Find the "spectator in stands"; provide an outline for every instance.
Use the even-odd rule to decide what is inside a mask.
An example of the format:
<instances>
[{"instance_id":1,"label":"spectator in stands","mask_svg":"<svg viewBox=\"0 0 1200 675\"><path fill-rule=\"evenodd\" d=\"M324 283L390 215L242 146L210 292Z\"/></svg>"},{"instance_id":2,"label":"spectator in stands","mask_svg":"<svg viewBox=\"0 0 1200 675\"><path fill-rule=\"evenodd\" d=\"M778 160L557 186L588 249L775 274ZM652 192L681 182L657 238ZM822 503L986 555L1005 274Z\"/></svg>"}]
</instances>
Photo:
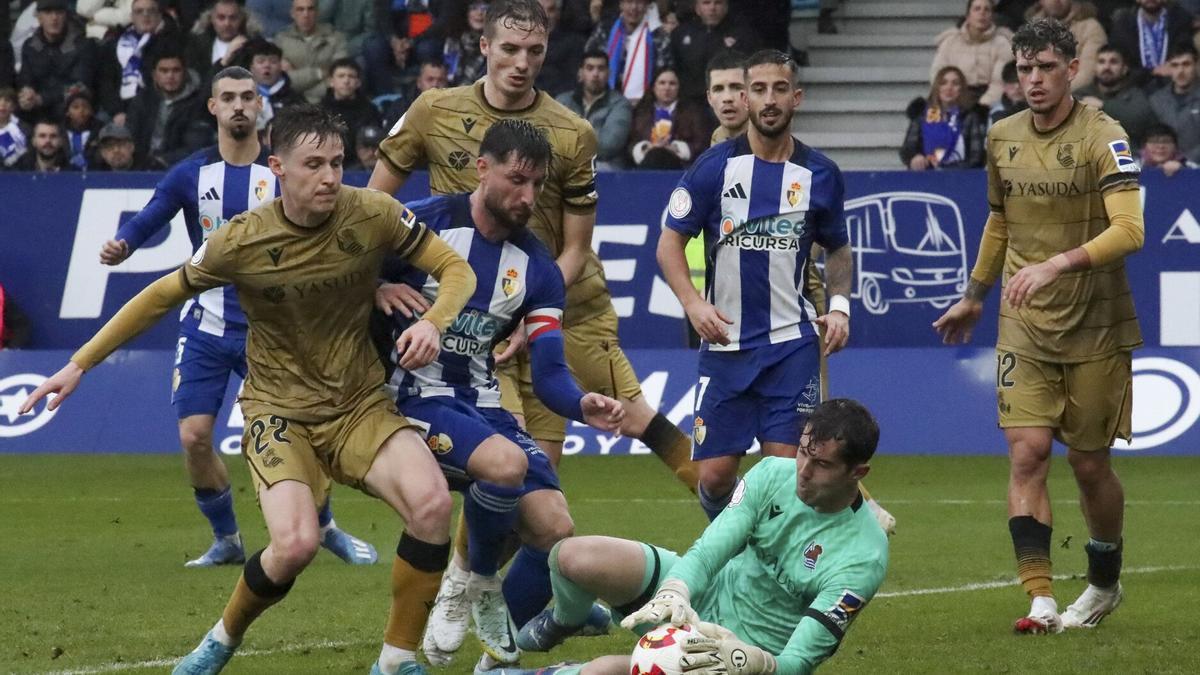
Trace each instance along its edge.
<instances>
[{"instance_id":1,"label":"spectator in stands","mask_svg":"<svg viewBox=\"0 0 1200 675\"><path fill-rule=\"evenodd\" d=\"M278 46L262 37L249 39L242 49L242 64L251 72L263 101L263 109L257 124L259 131L263 130L276 113L284 107L305 101L303 97L292 88L289 76L282 70L282 53Z\"/></svg>"},{"instance_id":2,"label":"spectator in stands","mask_svg":"<svg viewBox=\"0 0 1200 675\"><path fill-rule=\"evenodd\" d=\"M375 0L321 0L318 17L320 22L331 26L345 37L347 50L350 56L357 57L362 54L364 45L374 30L375 21Z\"/></svg>"},{"instance_id":3,"label":"spectator in stands","mask_svg":"<svg viewBox=\"0 0 1200 675\"><path fill-rule=\"evenodd\" d=\"M989 126L1007 117L1028 107L1026 100L1020 86L1015 61L1009 61L1002 70L1002 94L1000 100L992 106L989 112Z\"/></svg>"},{"instance_id":4,"label":"spectator in stands","mask_svg":"<svg viewBox=\"0 0 1200 675\"><path fill-rule=\"evenodd\" d=\"M63 133L59 124L50 120L40 120L34 125L32 135L32 152L26 152L13 166L13 170L24 171L31 171L41 173L51 173L76 170L68 160L67 154L64 148Z\"/></svg>"},{"instance_id":5,"label":"spectator in stands","mask_svg":"<svg viewBox=\"0 0 1200 675\"><path fill-rule=\"evenodd\" d=\"M439 61L423 62L419 68L417 77L411 88L405 90L407 93L392 100L382 107L382 115L385 128L390 129L406 111L409 105L425 90L447 88L449 85L448 70L446 65Z\"/></svg>"},{"instance_id":6,"label":"spectator in stands","mask_svg":"<svg viewBox=\"0 0 1200 675\"><path fill-rule=\"evenodd\" d=\"M637 102L652 89L656 74L674 67L669 37L662 27L652 28L647 20L648 0L619 0L620 14L612 24L598 22L585 47L585 51L604 50L609 58L609 86L621 93L632 102Z\"/></svg>"},{"instance_id":7,"label":"spectator in stands","mask_svg":"<svg viewBox=\"0 0 1200 675\"><path fill-rule=\"evenodd\" d=\"M27 317L17 306L11 295L4 286L0 283L0 350L9 349L18 349L28 346L30 339L30 324Z\"/></svg>"},{"instance_id":8,"label":"spectator in stands","mask_svg":"<svg viewBox=\"0 0 1200 675\"><path fill-rule=\"evenodd\" d=\"M198 79L185 68L182 53L162 52L152 65L153 86L146 87L129 105L128 125L134 137L136 162L158 168L166 168L213 141L214 133L206 107L207 93L200 89Z\"/></svg>"},{"instance_id":9,"label":"spectator in stands","mask_svg":"<svg viewBox=\"0 0 1200 675\"><path fill-rule=\"evenodd\" d=\"M246 0L246 7L250 14L256 17L262 26L263 35L269 39L287 27L292 22L291 13L292 5L291 0Z\"/></svg>"},{"instance_id":10,"label":"spectator in stands","mask_svg":"<svg viewBox=\"0 0 1200 675\"><path fill-rule=\"evenodd\" d=\"M1169 3L1165 0L1137 0L1137 7L1128 7L1118 11L1113 17L1110 42L1128 56L1130 70L1136 85L1156 90L1166 84L1170 78L1171 69L1167 64L1167 54L1172 46L1192 43L1192 17L1188 11L1174 3Z\"/></svg>"},{"instance_id":11,"label":"spectator in stands","mask_svg":"<svg viewBox=\"0 0 1200 675\"><path fill-rule=\"evenodd\" d=\"M1068 27L1077 40L1077 57L1079 61L1079 68L1071 86L1073 92L1090 84L1094 79L1098 51L1107 41L1106 32L1096 17L1095 7L1091 3L1074 0L1039 0L1038 4L1030 8L1026 15L1027 20L1046 17L1057 19Z\"/></svg>"},{"instance_id":12,"label":"spectator in stands","mask_svg":"<svg viewBox=\"0 0 1200 675\"><path fill-rule=\"evenodd\" d=\"M200 14L187 39L186 61L189 68L201 76L201 82L208 82L215 73L221 69L238 64L242 60L239 51L250 38L261 34L261 27L255 17L244 9L238 0L217 0L210 8Z\"/></svg>"},{"instance_id":13,"label":"spectator in stands","mask_svg":"<svg viewBox=\"0 0 1200 675\"><path fill-rule=\"evenodd\" d=\"M397 120L416 96L415 87L420 70L414 57L413 43L406 33L397 33L386 37L377 35L368 40L364 48L364 87L367 94L386 120L393 114ZM402 31L406 28L402 26L398 30Z\"/></svg>"},{"instance_id":14,"label":"spectator in stands","mask_svg":"<svg viewBox=\"0 0 1200 675\"><path fill-rule=\"evenodd\" d=\"M96 138L103 124L95 115L95 109L91 93L81 86L70 90L66 98L63 129L64 133L64 145L70 162L77 170L85 170L88 166L88 157L93 150Z\"/></svg>"},{"instance_id":15,"label":"spectator in stands","mask_svg":"<svg viewBox=\"0 0 1200 675\"><path fill-rule=\"evenodd\" d=\"M913 100L907 111L910 123L900 151L900 159L911 171L983 167L985 156L986 119L983 111L973 104L963 73L956 66L945 66L938 72L927 98Z\"/></svg>"},{"instance_id":16,"label":"spectator in stands","mask_svg":"<svg viewBox=\"0 0 1200 675\"><path fill-rule=\"evenodd\" d=\"M1005 64L1012 61L1011 31L994 23L994 0L968 0L966 16L959 27L948 29L936 37L937 50L930 71L930 81L944 66L955 65L966 75L968 90L980 105L990 107L1000 100L1002 85L1002 71Z\"/></svg>"},{"instance_id":17,"label":"spectator in stands","mask_svg":"<svg viewBox=\"0 0 1200 675\"><path fill-rule=\"evenodd\" d=\"M632 107L627 98L608 87L608 56L602 49L585 52L577 74L578 86L575 91L561 94L557 100L590 123L597 134L597 169L613 170L627 167L626 148L630 136L632 121Z\"/></svg>"},{"instance_id":18,"label":"spectator in stands","mask_svg":"<svg viewBox=\"0 0 1200 675\"><path fill-rule=\"evenodd\" d=\"M1168 63L1171 68L1171 84L1160 89L1149 97L1151 106L1160 121L1169 126L1175 131L1179 146L1187 157L1193 161L1200 162L1200 88L1197 84L1197 52L1195 47L1189 44L1182 44L1172 48L1168 56Z\"/></svg>"},{"instance_id":19,"label":"spectator in stands","mask_svg":"<svg viewBox=\"0 0 1200 675\"><path fill-rule=\"evenodd\" d=\"M355 153L347 164L347 170L362 171L369 172L373 171L378 160L378 147L384 136L384 131L378 126L365 126L358 130L353 148Z\"/></svg>"},{"instance_id":20,"label":"spectator in stands","mask_svg":"<svg viewBox=\"0 0 1200 675\"><path fill-rule=\"evenodd\" d=\"M563 26L560 21L562 5L562 0L539 0L549 19L549 38L545 60L535 82L536 87L556 97L569 92L574 88L578 72L582 62L586 37Z\"/></svg>"},{"instance_id":21,"label":"spectator in stands","mask_svg":"<svg viewBox=\"0 0 1200 675\"><path fill-rule=\"evenodd\" d=\"M348 56L345 37L328 24L318 22L316 0L292 0L292 24L277 34L274 40L283 53L282 67L289 77L293 88L311 103L318 103L325 94L328 68L336 60Z\"/></svg>"},{"instance_id":22,"label":"spectator in stands","mask_svg":"<svg viewBox=\"0 0 1200 675\"><path fill-rule=\"evenodd\" d=\"M719 124L710 136L710 146L746 133L749 117L749 112L745 95L745 55L735 50L721 51L709 61L706 74L706 98L710 109L717 120Z\"/></svg>"},{"instance_id":23,"label":"spectator in stands","mask_svg":"<svg viewBox=\"0 0 1200 675\"><path fill-rule=\"evenodd\" d=\"M690 100L680 98L678 76L674 70L667 69L658 74L654 81L651 95L643 96L634 109L632 130L629 143L630 154L635 168L652 169L678 169L687 167L707 146L709 137L704 110Z\"/></svg>"},{"instance_id":24,"label":"spectator in stands","mask_svg":"<svg viewBox=\"0 0 1200 675\"><path fill-rule=\"evenodd\" d=\"M98 68L97 47L94 41L86 37L78 24L68 19L67 0L37 0L36 15L39 27L21 48L21 70L17 77L19 110L22 118L28 121L55 117L61 109L66 91L71 85L82 84L95 92Z\"/></svg>"},{"instance_id":25,"label":"spectator in stands","mask_svg":"<svg viewBox=\"0 0 1200 675\"><path fill-rule=\"evenodd\" d=\"M147 170L147 166L138 164L135 160L135 146L132 134L127 127L118 126L111 123L101 129L99 133L95 151L92 156L89 168L96 171L138 171Z\"/></svg>"},{"instance_id":26,"label":"spectator in stands","mask_svg":"<svg viewBox=\"0 0 1200 675\"><path fill-rule=\"evenodd\" d=\"M1026 15L1032 6L1036 5L1037 0L997 0L995 6L995 20L998 25L1014 30L1020 27L1026 20Z\"/></svg>"},{"instance_id":27,"label":"spectator in stands","mask_svg":"<svg viewBox=\"0 0 1200 675\"><path fill-rule=\"evenodd\" d=\"M729 0L696 0L694 18L683 21L677 29L671 33L671 46L674 63L681 82L681 96L699 102L705 99L705 76L707 64L720 51L733 48L746 53L752 53L758 49L760 42L754 31L748 26L729 14Z\"/></svg>"},{"instance_id":28,"label":"spectator in stands","mask_svg":"<svg viewBox=\"0 0 1200 675\"><path fill-rule=\"evenodd\" d=\"M75 4L75 11L82 19L86 20L85 32L87 36L97 41L103 41L109 33L118 31L130 23L132 18L131 12L132 0L78 0Z\"/></svg>"},{"instance_id":29,"label":"spectator in stands","mask_svg":"<svg viewBox=\"0 0 1200 675\"><path fill-rule=\"evenodd\" d=\"M1166 177L1171 177L1184 168L1196 168L1200 165L1188 158L1179 147L1175 132L1168 126L1161 124L1155 124L1148 129L1140 157L1142 170L1160 169Z\"/></svg>"},{"instance_id":30,"label":"spectator in stands","mask_svg":"<svg viewBox=\"0 0 1200 675\"><path fill-rule=\"evenodd\" d=\"M456 86L473 83L482 76L486 66L486 61L480 50L480 39L484 27L488 3L480 0L446 0L438 19L430 29L417 40L415 47L419 62L440 61L446 65L450 86Z\"/></svg>"},{"instance_id":31,"label":"spectator in stands","mask_svg":"<svg viewBox=\"0 0 1200 675\"><path fill-rule=\"evenodd\" d=\"M17 106L17 95L14 89L8 88L0 88L0 170L12 168L25 153L27 149L30 131L21 122L16 114Z\"/></svg>"},{"instance_id":32,"label":"spectator in stands","mask_svg":"<svg viewBox=\"0 0 1200 675\"><path fill-rule=\"evenodd\" d=\"M379 112L362 91L361 68L353 58L343 58L337 60L331 65L327 92L321 102L322 107L338 114L346 125L346 133L342 136L347 161L353 157L356 139L360 129L370 126L378 126L380 122Z\"/></svg>"},{"instance_id":33,"label":"spectator in stands","mask_svg":"<svg viewBox=\"0 0 1200 675\"><path fill-rule=\"evenodd\" d=\"M159 0L133 0L131 12L133 21L114 38L102 45L100 77L98 93L101 105L110 116L119 122L125 121L123 115L134 98L149 85L151 78L151 65L159 53L176 52L181 48L183 36L173 18L163 14Z\"/></svg>"},{"instance_id":34,"label":"spectator in stands","mask_svg":"<svg viewBox=\"0 0 1200 675\"><path fill-rule=\"evenodd\" d=\"M7 39L0 39L0 89L9 89L14 88L16 81L15 56L11 42ZM0 32L0 35L6 35L6 33ZM1 0L0 4L4 4Z\"/></svg>"},{"instance_id":35,"label":"spectator in stands","mask_svg":"<svg viewBox=\"0 0 1200 675\"><path fill-rule=\"evenodd\" d=\"M1075 91L1075 97L1086 104L1100 109L1120 123L1129 135L1135 151L1142 146L1147 129L1158 121L1146 95L1135 83L1123 53L1113 45L1104 45L1098 55L1096 78L1093 84Z\"/></svg>"}]
</instances>

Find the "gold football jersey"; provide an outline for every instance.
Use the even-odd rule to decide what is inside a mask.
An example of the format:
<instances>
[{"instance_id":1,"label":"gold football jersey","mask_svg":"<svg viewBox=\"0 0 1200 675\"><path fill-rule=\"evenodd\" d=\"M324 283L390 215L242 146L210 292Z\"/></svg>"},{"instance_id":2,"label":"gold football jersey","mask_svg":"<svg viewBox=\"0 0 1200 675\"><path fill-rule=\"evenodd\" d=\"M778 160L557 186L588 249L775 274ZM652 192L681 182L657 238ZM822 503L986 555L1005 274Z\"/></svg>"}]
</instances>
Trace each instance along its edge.
<instances>
[{"instance_id":1,"label":"gold football jersey","mask_svg":"<svg viewBox=\"0 0 1200 675\"><path fill-rule=\"evenodd\" d=\"M423 92L380 145L380 156L399 176L411 173L425 160L429 165L431 193L444 194L473 191L478 183L476 161L483 136L494 122L503 118L524 118L547 134L553 151L545 186L537 201L529 227L557 258L563 247L562 212L587 213L595 210L597 199L595 176L596 136L590 124L540 90L530 107L517 111L499 110L488 104L483 95L483 81L471 85ZM588 256L581 274L568 290L564 323L570 325L596 314L610 303L601 263L593 250Z\"/></svg>"},{"instance_id":2,"label":"gold football jersey","mask_svg":"<svg viewBox=\"0 0 1200 675\"><path fill-rule=\"evenodd\" d=\"M248 371L240 401L250 415L256 406L269 406L272 412L299 422L316 423L347 413L384 382L384 370L368 336L368 319L383 258L394 253L405 257L417 252L428 232L409 210L383 192L341 186L334 211L322 226L301 228L285 217L281 198L236 217L230 224L214 233L183 268L184 279L197 291L233 283L250 327L246 348Z\"/></svg>"},{"instance_id":3,"label":"gold football jersey","mask_svg":"<svg viewBox=\"0 0 1200 675\"><path fill-rule=\"evenodd\" d=\"M1029 109L1000 121L987 133L988 200L990 209L1004 217L1008 234L1004 280L1023 268L1085 244L1110 226L1102 197L1110 191L1137 190L1140 168L1133 159L1127 134L1117 122L1099 110L1076 102L1067 119L1056 128L1042 133L1035 129ZM1140 346L1142 341L1123 258L1107 265L1061 274L1055 282L1033 294L1031 303L1019 310L1001 302L998 348L1045 361L1067 363L1090 361Z\"/></svg>"}]
</instances>

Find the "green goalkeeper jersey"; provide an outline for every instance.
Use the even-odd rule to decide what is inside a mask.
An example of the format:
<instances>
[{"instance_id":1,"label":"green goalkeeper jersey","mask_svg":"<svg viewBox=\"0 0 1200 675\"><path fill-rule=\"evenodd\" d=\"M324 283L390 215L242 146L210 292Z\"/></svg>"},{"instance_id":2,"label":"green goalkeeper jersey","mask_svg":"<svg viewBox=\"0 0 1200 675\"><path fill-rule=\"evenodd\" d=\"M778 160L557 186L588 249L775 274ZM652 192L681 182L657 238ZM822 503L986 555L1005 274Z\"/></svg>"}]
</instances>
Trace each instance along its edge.
<instances>
[{"instance_id":1,"label":"green goalkeeper jersey","mask_svg":"<svg viewBox=\"0 0 1200 675\"><path fill-rule=\"evenodd\" d=\"M763 458L737 486L729 505L666 575L684 581L693 594L693 605L703 619L723 625L743 640L777 655L780 674L808 673L835 651L849 625L871 599L884 579L888 558L888 539L860 496L853 506L834 514L819 513L803 503L796 494L796 462L790 458Z\"/></svg>"}]
</instances>

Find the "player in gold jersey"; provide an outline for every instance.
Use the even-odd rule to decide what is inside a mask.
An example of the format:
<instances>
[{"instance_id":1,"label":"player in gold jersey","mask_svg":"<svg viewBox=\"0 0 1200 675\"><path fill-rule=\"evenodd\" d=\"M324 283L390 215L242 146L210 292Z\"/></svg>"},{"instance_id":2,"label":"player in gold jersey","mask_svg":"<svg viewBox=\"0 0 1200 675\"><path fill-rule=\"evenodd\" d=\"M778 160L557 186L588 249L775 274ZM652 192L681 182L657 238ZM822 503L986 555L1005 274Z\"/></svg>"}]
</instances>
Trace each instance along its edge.
<instances>
[{"instance_id":1,"label":"player in gold jersey","mask_svg":"<svg viewBox=\"0 0 1200 675\"><path fill-rule=\"evenodd\" d=\"M400 515L408 529L400 537L392 573L392 604L377 673L424 673L414 655L449 552L450 499L445 479L421 437L397 411L382 387L383 369L366 330L382 259L394 252L441 281L437 302L397 342L402 368L425 366L439 354L441 333L473 293L476 278L465 261L414 218L411 212L385 193L341 186L344 125L336 116L308 104L283 110L273 122L271 167L283 196L237 217L211 236L182 269L159 279L132 300L53 377L36 389L23 406L26 411L50 392L59 394L48 406L56 407L76 388L84 372L196 292L233 283L250 326L247 348L248 373L240 400L247 425L242 445L270 537L269 546L250 557L220 620L174 672L195 675L219 672L232 656L250 623L289 592L294 580L313 558L319 545L316 506L326 497L327 476L382 499Z\"/></svg>"},{"instance_id":2,"label":"player in gold jersey","mask_svg":"<svg viewBox=\"0 0 1200 675\"><path fill-rule=\"evenodd\" d=\"M1029 614L1015 622L1016 632L1052 633L1075 627L1093 627L1116 608L1123 598L1120 582L1124 493L1110 462L1110 447L1116 437L1130 439L1132 396L1131 352L1142 343L1123 258L1142 247L1144 233L1136 165L1126 132L1110 117L1071 98L1070 86L1079 66L1073 33L1052 18L1025 24L1012 39L1018 75L1030 109L999 121L988 133L987 153L989 217L965 297L933 324L947 344L969 340L987 292L1003 271L1004 284L997 345L997 390L1000 425L1004 430L1011 458L1008 497L1009 525L1023 587L1033 600ZM1088 531L1088 589L1059 616L1053 594L1050 563L1051 511L1046 482L1054 439L1066 445Z\"/></svg>"}]
</instances>

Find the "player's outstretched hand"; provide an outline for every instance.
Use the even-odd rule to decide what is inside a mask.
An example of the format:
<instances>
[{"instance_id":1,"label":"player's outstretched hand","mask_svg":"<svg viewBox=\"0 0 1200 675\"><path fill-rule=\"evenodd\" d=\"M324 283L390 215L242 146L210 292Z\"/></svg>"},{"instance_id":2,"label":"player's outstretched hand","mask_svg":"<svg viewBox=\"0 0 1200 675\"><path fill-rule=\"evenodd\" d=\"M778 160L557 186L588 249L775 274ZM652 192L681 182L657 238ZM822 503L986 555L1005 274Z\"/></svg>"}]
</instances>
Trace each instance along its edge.
<instances>
[{"instance_id":1,"label":"player's outstretched hand","mask_svg":"<svg viewBox=\"0 0 1200 675\"><path fill-rule=\"evenodd\" d=\"M706 301L699 300L685 308L689 320L699 336L709 343L714 344L728 345L730 343L725 326L734 323L714 306Z\"/></svg>"},{"instance_id":2,"label":"player's outstretched hand","mask_svg":"<svg viewBox=\"0 0 1200 675\"><path fill-rule=\"evenodd\" d=\"M31 393L22 404L19 410L19 414L25 414L30 412L40 400L53 393L55 397L47 403L47 409L52 411L58 408L62 403L77 387L84 373L83 369L73 362L68 362L62 369L46 380Z\"/></svg>"},{"instance_id":3,"label":"player's outstretched hand","mask_svg":"<svg viewBox=\"0 0 1200 675\"><path fill-rule=\"evenodd\" d=\"M594 392L585 394L581 400L581 407L585 421L589 426L607 433L618 433L625 414L622 404L618 401L609 397Z\"/></svg>"},{"instance_id":4,"label":"player's outstretched hand","mask_svg":"<svg viewBox=\"0 0 1200 675\"><path fill-rule=\"evenodd\" d=\"M524 321L522 320L511 333L507 342L506 346L502 351L495 354L495 361L496 365L501 365L516 357L517 355L525 350L528 344Z\"/></svg>"},{"instance_id":5,"label":"player's outstretched hand","mask_svg":"<svg viewBox=\"0 0 1200 675\"><path fill-rule=\"evenodd\" d=\"M416 322L402 333L397 340L396 345L399 356L398 366L406 370L413 370L418 369L434 361L440 352L441 334L437 327L430 321L422 319Z\"/></svg>"},{"instance_id":6,"label":"player's outstretched hand","mask_svg":"<svg viewBox=\"0 0 1200 675\"><path fill-rule=\"evenodd\" d=\"M99 259L102 264L111 266L119 264L129 257L130 253L127 241L123 240L109 240L103 244L99 254Z\"/></svg>"},{"instance_id":7,"label":"player's outstretched hand","mask_svg":"<svg viewBox=\"0 0 1200 675\"><path fill-rule=\"evenodd\" d=\"M950 345L969 342L974 328L982 313L982 302L963 298L953 305L937 320L932 325L935 330L942 338L944 344Z\"/></svg>"},{"instance_id":8,"label":"player's outstretched hand","mask_svg":"<svg viewBox=\"0 0 1200 675\"><path fill-rule=\"evenodd\" d=\"M825 346L824 355L829 356L841 350L848 344L849 336L849 317L841 311L835 311L816 318L815 322L825 328L824 341Z\"/></svg>"},{"instance_id":9,"label":"player's outstretched hand","mask_svg":"<svg viewBox=\"0 0 1200 675\"><path fill-rule=\"evenodd\" d=\"M642 625L657 626L667 623L677 626L699 624L699 618L690 604L690 591L684 583L677 579L669 579L662 584L653 598L642 607L622 620L621 625L630 630Z\"/></svg>"},{"instance_id":10,"label":"player's outstretched hand","mask_svg":"<svg viewBox=\"0 0 1200 675\"><path fill-rule=\"evenodd\" d=\"M691 675L770 675L776 672L777 663L773 655L760 648L741 641L730 631L720 626L701 622L697 627L701 635L692 635L686 638L683 645L684 654L680 660L680 670Z\"/></svg>"},{"instance_id":11,"label":"player's outstretched hand","mask_svg":"<svg viewBox=\"0 0 1200 675\"><path fill-rule=\"evenodd\" d=\"M397 284L383 283L376 289L375 298L376 306L388 316L397 311L405 318L412 318L417 313L423 313L431 307L429 301L419 292L406 284Z\"/></svg>"},{"instance_id":12,"label":"player's outstretched hand","mask_svg":"<svg viewBox=\"0 0 1200 675\"><path fill-rule=\"evenodd\" d=\"M1043 262L1023 268L1010 278L1004 289L1004 299L1014 308L1018 309L1029 304L1033 294L1040 289L1056 280L1060 273L1060 269L1050 259Z\"/></svg>"}]
</instances>

